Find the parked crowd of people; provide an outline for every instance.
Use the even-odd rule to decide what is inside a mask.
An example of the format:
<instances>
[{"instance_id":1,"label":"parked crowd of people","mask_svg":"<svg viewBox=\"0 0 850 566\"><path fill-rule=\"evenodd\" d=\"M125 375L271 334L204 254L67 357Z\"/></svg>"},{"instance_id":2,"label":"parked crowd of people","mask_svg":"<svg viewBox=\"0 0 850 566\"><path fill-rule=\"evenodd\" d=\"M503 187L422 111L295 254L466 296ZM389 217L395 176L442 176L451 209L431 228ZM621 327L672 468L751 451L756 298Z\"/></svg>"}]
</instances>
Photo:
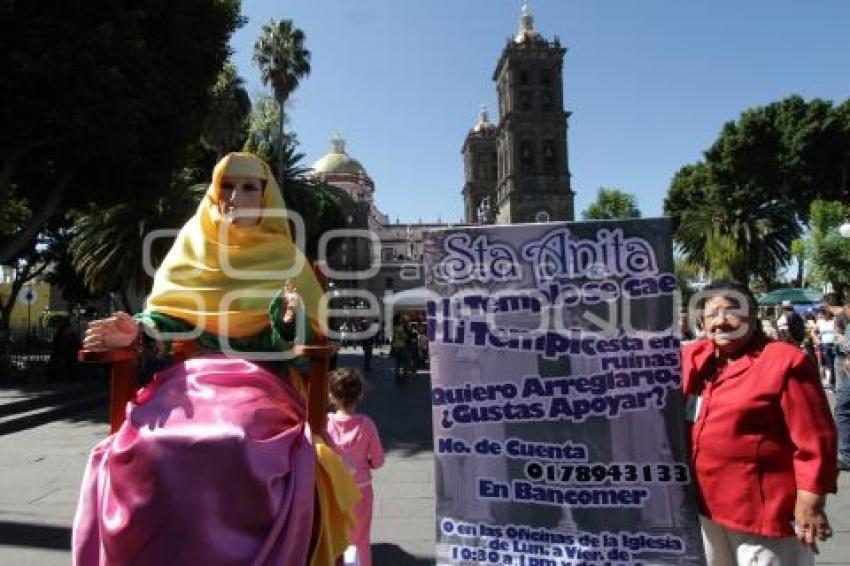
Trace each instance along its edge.
<instances>
[{"instance_id":1,"label":"parked crowd of people","mask_svg":"<svg viewBox=\"0 0 850 566\"><path fill-rule=\"evenodd\" d=\"M837 390L850 377L850 367L848 367L848 355L850 355L850 341L847 334L848 321L850 321L850 298L842 306L833 300L824 305L805 308L802 313L798 312L790 301L785 301L775 313L767 313L762 319L763 330L768 337L788 342L800 347L810 354L817 362L820 377L826 389Z\"/></svg>"}]
</instances>

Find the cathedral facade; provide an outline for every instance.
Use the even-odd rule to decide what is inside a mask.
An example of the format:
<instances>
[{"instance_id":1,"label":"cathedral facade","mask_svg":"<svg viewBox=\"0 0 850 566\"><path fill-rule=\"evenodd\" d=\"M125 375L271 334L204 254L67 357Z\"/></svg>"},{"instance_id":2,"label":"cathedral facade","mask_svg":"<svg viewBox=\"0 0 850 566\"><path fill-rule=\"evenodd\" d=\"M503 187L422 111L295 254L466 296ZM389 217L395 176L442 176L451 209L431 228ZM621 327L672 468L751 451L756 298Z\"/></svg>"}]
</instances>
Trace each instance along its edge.
<instances>
[{"instance_id":1,"label":"cathedral facade","mask_svg":"<svg viewBox=\"0 0 850 566\"><path fill-rule=\"evenodd\" d=\"M524 5L518 33L509 39L498 60L493 75L498 97L498 120L491 124L485 107L462 144L464 179L463 189L464 218L454 225L503 224L573 220L574 214L568 159L567 129L569 114L563 107L563 61L566 51L557 38L548 41L534 29L531 11ZM379 297L423 285L423 240L427 230L453 226L446 223L391 223L389 216L378 209L374 202L375 184L362 164L347 153L344 141L335 135L329 152L312 165L310 176L344 190L355 201L347 219L350 227L373 233L371 246L352 240L345 261L354 270L379 265L366 279L344 282L342 286L367 290Z\"/></svg>"}]
</instances>

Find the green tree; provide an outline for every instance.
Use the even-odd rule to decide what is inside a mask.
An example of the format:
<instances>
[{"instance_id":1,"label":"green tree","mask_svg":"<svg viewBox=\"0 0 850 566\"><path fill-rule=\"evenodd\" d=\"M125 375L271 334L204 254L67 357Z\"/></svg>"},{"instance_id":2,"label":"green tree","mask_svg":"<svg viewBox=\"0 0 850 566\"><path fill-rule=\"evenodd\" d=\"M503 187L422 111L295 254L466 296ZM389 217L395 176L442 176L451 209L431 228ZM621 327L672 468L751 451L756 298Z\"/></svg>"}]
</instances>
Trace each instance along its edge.
<instances>
[{"instance_id":1,"label":"green tree","mask_svg":"<svg viewBox=\"0 0 850 566\"><path fill-rule=\"evenodd\" d=\"M705 153L704 160L681 168L674 177L664 203L665 214L671 217L676 245L690 260L708 269L709 274L730 273L745 280L754 277L767 287L774 279L777 271L790 263L793 254L791 245L800 235L809 218L809 203L816 197L843 198L847 196L850 177L850 110L847 102L835 108L830 102L817 99L807 102L797 95L781 101L743 112L738 120L724 125L717 139Z\"/></svg>"},{"instance_id":2,"label":"green tree","mask_svg":"<svg viewBox=\"0 0 850 566\"><path fill-rule=\"evenodd\" d=\"M603 220L626 219L640 218L641 214L637 204L637 198L632 194L626 193L616 188L612 188L600 187L596 199L582 214L583 219L588 220Z\"/></svg>"},{"instance_id":3,"label":"green tree","mask_svg":"<svg viewBox=\"0 0 850 566\"><path fill-rule=\"evenodd\" d=\"M183 176L176 179L170 195L158 198L155 202L126 203L105 209L92 206L87 210L74 214L73 235L69 248L72 264L90 292L96 296L114 292L120 296L126 310L130 312L137 310L129 298L128 292L138 295L150 292L153 273L145 268L156 268L162 260L170 247L173 237L155 239L148 251L150 260L147 266L144 260L146 236L154 230L167 229L177 231L195 210L200 199L208 186L203 183L193 183L191 177Z\"/></svg>"},{"instance_id":4,"label":"green tree","mask_svg":"<svg viewBox=\"0 0 850 566\"><path fill-rule=\"evenodd\" d=\"M682 213L674 237L679 249L691 262L705 268L710 277L731 277L745 282L755 276L766 288L773 282L777 270L788 265L791 258L791 243L800 236L801 230L792 205L786 202L776 201L769 203L742 200L736 201L727 198L722 191L710 190L706 195L710 200L704 204L694 206Z\"/></svg>"},{"instance_id":5,"label":"green tree","mask_svg":"<svg viewBox=\"0 0 850 566\"><path fill-rule=\"evenodd\" d=\"M243 150L255 154L282 171L279 175L280 185L284 186L287 181L301 177L306 170L299 164L304 155L297 152L298 140L297 136L294 132L285 133L281 138L280 121L281 117L279 106L271 97L261 96L255 102L249 120L248 130ZM283 164L277 164L278 150L281 139L283 140ZM288 115L283 118L288 122Z\"/></svg>"},{"instance_id":6,"label":"green tree","mask_svg":"<svg viewBox=\"0 0 850 566\"><path fill-rule=\"evenodd\" d=\"M153 0L141 4L94 0L87 2L6 2L0 22L0 66L3 70L0 92L0 201L6 202L12 186L31 211L31 216L0 244L0 262L7 262L28 245L59 212L93 202L109 206L144 194L154 198L168 190L172 173L180 167L188 146L197 140L210 102L210 90L229 53L228 38L241 23L238 0L188 0L176 3L165 0Z\"/></svg>"},{"instance_id":7,"label":"green tree","mask_svg":"<svg viewBox=\"0 0 850 566\"><path fill-rule=\"evenodd\" d=\"M54 259L43 278L47 282L60 290L67 304L67 312L73 312L79 306L98 298L86 286L82 278L73 265L73 260L68 248L73 237L73 232L69 230L64 230L53 247Z\"/></svg>"},{"instance_id":8,"label":"green tree","mask_svg":"<svg viewBox=\"0 0 850 566\"><path fill-rule=\"evenodd\" d=\"M810 277L812 281L822 284L831 283L840 294L850 285L850 240L842 237L838 231L839 226L850 219L850 206L841 202L818 200L811 202L810 213L810 229L807 236L807 246L810 250L812 265Z\"/></svg>"},{"instance_id":9,"label":"green tree","mask_svg":"<svg viewBox=\"0 0 850 566\"><path fill-rule=\"evenodd\" d=\"M808 254L805 237L801 237L794 240L791 245L791 253L795 260L797 265L797 272L795 278L795 287L799 288L803 288L805 283L805 275L806 263L808 259Z\"/></svg>"},{"instance_id":10,"label":"green tree","mask_svg":"<svg viewBox=\"0 0 850 566\"><path fill-rule=\"evenodd\" d=\"M813 199L843 200L850 196L848 184L850 180L850 122L848 118L848 102L836 108L831 102L819 99L807 101L795 95L777 102L744 111L737 121L725 123L718 138L706 152L705 157L717 184L728 190L755 190L764 193L765 200L780 199L794 203L797 214L803 221L807 220L809 205Z\"/></svg>"},{"instance_id":11,"label":"green tree","mask_svg":"<svg viewBox=\"0 0 850 566\"><path fill-rule=\"evenodd\" d=\"M254 44L254 60L260 70L263 83L271 87L279 107L279 131L282 139L284 136L284 113L285 104L302 79L310 73L310 53L304 46L305 35L302 30L294 26L291 20L272 21L263 27L262 34ZM277 163L279 177L283 167L283 144L278 144Z\"/></svg>"},{"instance_id":12,"label":"green tree","mask_svg":"<svg viewBox=\"0 0 850 566\"><path fill-rule=\"evenodd\" d=\"M11 237L27 220L30 216L30 212L25 200L16 197L14 186L7 191L6 200L0 208L0 236L4 239Z\"/></svg>"},{"instance_id":13,"label":"green tree","mask_svg":"<svg viewBox=\"0 0 850 566\"><path fill-rule=\"evenodd\" d=\"M682 302L680 308L687 305L693 290L703 274L701 267L687 260L684 256L675 253L674 258L674 271L677 281L678 288L682 298Z\"/></svg>"},{"instance_id":14,"label":"green tree","mask_svg":"<svg viewBox=\"0 0 850 566\"><path fill-rule=\"evenodd\" d=\"M201 141L205 148L216 152L216 162L229 152L239 150L243 145L247 135L249 118L251 114L251 100L245 88L243 79L237 75L236 66L229 60L224 66L211 90L211 105L203 126Z\"/></svg>"}]
</instances>

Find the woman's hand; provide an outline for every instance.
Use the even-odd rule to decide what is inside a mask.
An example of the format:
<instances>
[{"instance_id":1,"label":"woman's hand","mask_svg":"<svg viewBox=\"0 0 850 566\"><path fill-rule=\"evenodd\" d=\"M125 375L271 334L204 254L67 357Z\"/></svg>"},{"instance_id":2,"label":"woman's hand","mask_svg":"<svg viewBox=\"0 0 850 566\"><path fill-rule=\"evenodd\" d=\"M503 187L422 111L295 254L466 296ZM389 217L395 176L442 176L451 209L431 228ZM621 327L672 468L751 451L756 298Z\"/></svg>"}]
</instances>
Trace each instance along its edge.
<instances>
[{"instance_id":1,"label":"woman's hand","mask_svg":"<svg viewBox=\"0 0 850 566\"><path fill-rule=\"evenodd\" d=\"M824 541L831 537L833 533L824 510L826 496L804 490L797 490L796 503L794 513L794 521L795 531L800 542L810 547L817 553L816 541Z\"/></svg>"},{"instance_id":2,"label":"woman's hand","mask_svg":"<svg viewBox=\"0 0 850 566\"><path fill-rule=\"evenodd\" d=\"M108 318L90 322L85 333L82 348L88 350L104 350L125 347L135 343L139 331L138 322L126 313L119 311Z\"/></svg>"}]
</instances>

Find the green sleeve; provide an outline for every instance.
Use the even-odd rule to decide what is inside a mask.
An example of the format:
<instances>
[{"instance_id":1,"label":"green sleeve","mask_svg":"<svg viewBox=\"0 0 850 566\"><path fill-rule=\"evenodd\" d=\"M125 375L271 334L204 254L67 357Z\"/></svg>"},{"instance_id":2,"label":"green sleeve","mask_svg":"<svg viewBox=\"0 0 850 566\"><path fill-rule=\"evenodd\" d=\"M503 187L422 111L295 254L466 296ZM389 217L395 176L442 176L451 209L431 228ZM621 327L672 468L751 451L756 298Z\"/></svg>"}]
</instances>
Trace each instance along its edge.
<instances>
[{"instance_id":1,"label":"green sleeve","mask_svg":"<svg viewBox=\"0 0 850 566\"><path fill-rule=\"evenodd\" d=\"M296 323L283 323L282 318L282 291L279 291L272 300L269 306L270 327L255 335L229 339L229 346L233 349L239 351L258 351L269 352L285 350L291 346L296 334ZM160 313L152 311L148 311L134 315L135 319L159 332L166 333L187 333L194 330L193 326L182 320ZM202 332L197 340L201 349L205 351L222 351L221 337L209 332ZM313 334L311 326L308 322L304 330L304 343L310 343Z\"/></svg>"},{"instance_id":2,"label":"green sleeve","mask_svg":"<svg viewBox=\"0 0 850 566\"><path fill-rule=\"evenodd\" d=\"M134 315L135 319L149 327L156 329L158 332L169 333L184 333L192 331L192 326L182 320L163 314L151 311L147 311Z\"/></svg>"}]
</instances>

